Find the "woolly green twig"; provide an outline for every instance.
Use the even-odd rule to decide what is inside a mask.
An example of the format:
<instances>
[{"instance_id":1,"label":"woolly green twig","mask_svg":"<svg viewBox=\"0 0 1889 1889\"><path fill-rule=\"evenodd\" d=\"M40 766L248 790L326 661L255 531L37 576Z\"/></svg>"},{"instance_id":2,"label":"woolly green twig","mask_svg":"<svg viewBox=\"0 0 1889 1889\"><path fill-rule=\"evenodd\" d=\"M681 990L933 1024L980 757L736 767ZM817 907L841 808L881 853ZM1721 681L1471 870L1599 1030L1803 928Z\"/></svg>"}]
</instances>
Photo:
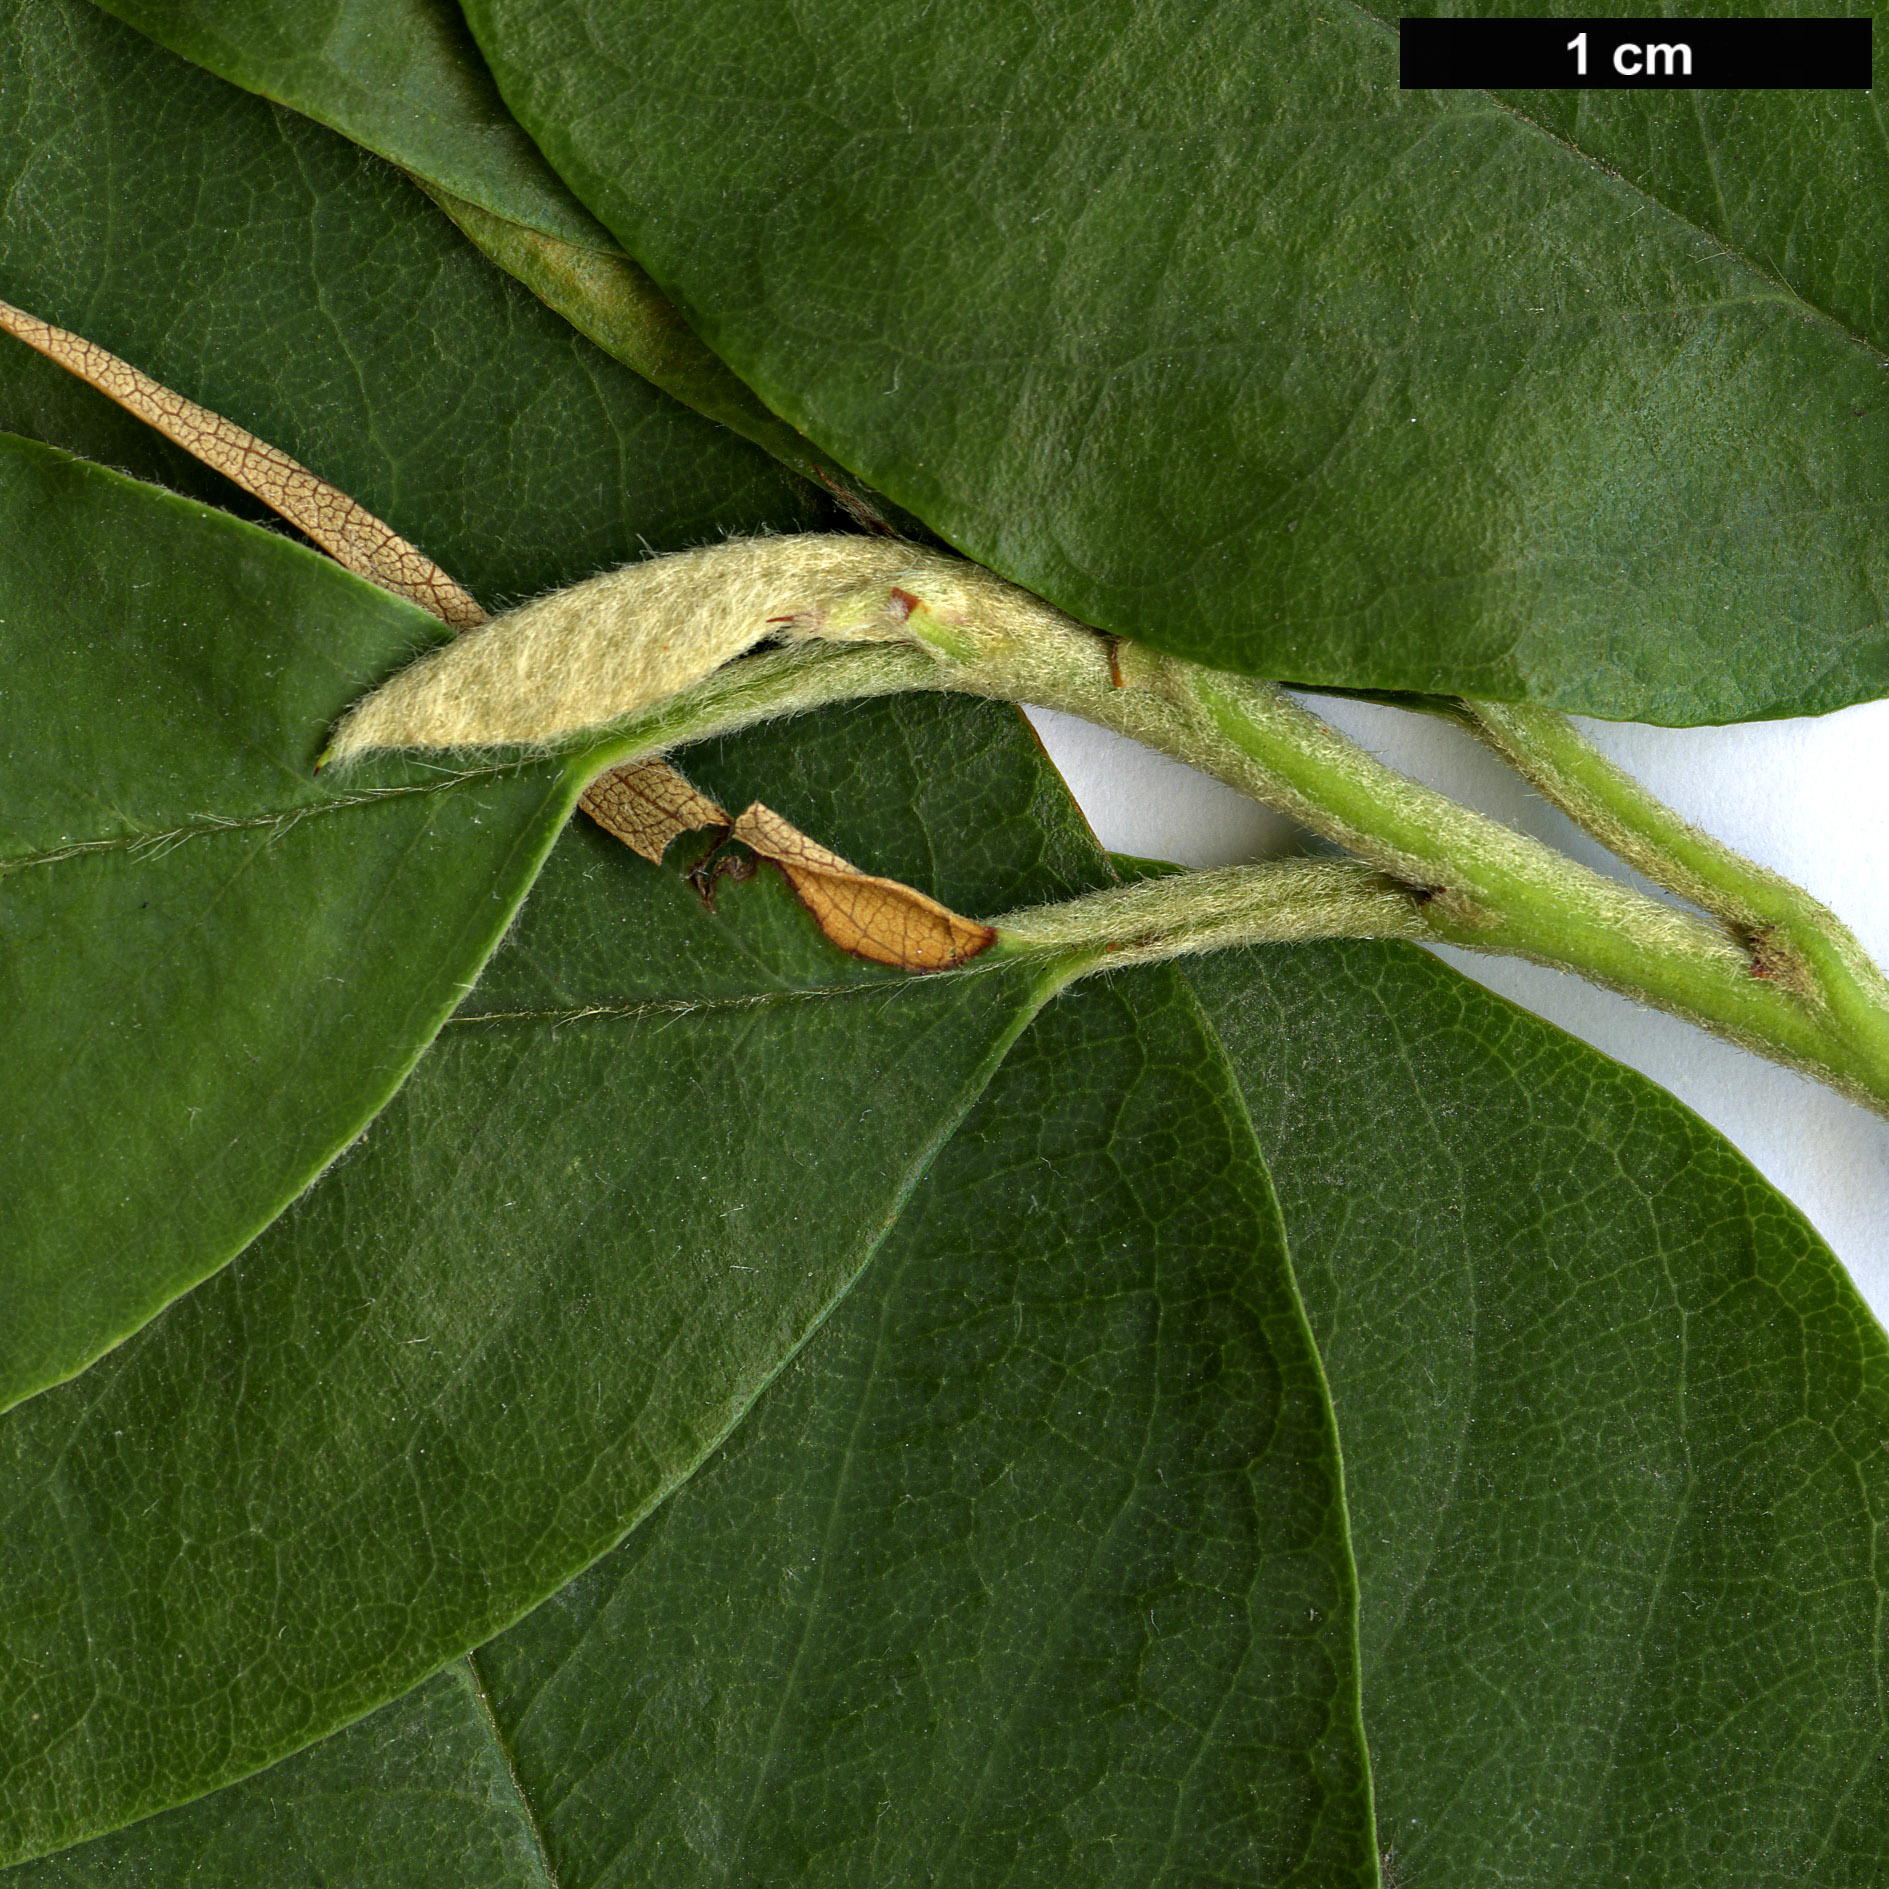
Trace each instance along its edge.
<instances>
[{"instance_id":1,"label":"woolly green twig","mask_svg":"<svg viewBox=\"0 0 1889 1889\"><path fill-rule=\"evenodd\" d=\"M1153 881L1002 924L1011 948L1098 951L1118 963L1270 938L1344 935L1419 937L1567 968L1828 1082L1867 1106L1889 1114L1889 988L1838 921L1800 891L1692 829L1585 745L1561 718L1474 702L1454 709L1554 800L1648 876L1702 905L1719 923L1646 896L1389 769L1270 683L1220 672L1097 633L976 565L904 544L805 537L734 544L632 568L500 619L428 658L354 712L341 730L355 747L473 741L564 745L587 773L776 715L861 696L934 688L1045 706L1081 716L1175 757L1288 814L1357 857L1351 878L1264 870ZM797 645L727 661L768 634ZM504 639L515 633L531 660L518 664Z\"/></svg>"}]
</instances>

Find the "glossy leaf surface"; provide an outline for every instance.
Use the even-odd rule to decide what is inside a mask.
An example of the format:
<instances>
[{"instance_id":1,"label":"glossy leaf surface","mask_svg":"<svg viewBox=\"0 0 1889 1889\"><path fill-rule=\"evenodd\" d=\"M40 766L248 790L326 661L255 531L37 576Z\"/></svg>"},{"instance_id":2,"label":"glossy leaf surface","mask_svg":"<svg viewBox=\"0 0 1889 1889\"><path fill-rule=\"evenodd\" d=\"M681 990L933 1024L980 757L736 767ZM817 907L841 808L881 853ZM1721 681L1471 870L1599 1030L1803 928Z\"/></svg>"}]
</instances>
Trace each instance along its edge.
<instances>
[{"instance_id":1,"label":"glossy leaf surface","mask_svg":"<svg viewBox=\"0 0 1889 1889\"><path fill-rule=\"evenodd\" d=\"M561 1885L720 1883L1373 1884L1376 1876L1355 1693L1353 1612L1329 1409L1287 1269L1279 1225L1239 1102L1179 978L1161 971L1071 992L1035 1022L918 1191L866 1275L720 1453L617 1551L457 1671L477 1670L551 1880ZM252 1805L412 1712L406 1701L248 1783L18 1874L21 1888L111 1881L98 1864L175 1855L183 1833L248 1831ZM438 1880L375 1852L356 1868L394 1882ZM396 1748L381 1763L387 1785L427 1768ZM240 1854L253 1874L282 1853L265 1839ZM514 1880L498 1872L460 1878L461 1889Z\"/></svg>"},{"instance_id":2,"label":"glossy leaf surface","mask_svg":"<svg viewBox=\"0 0 1889 1889\"><path fill-rule=\"evenodd\" d=\"M1889 170L1870 94L1780 94L1781 135L1722 153L1727 196L1765 200L1790 249L1832 258L1783 277L1737 249L1655 165L1635 184L1553 127L1480 94L1400 92L1394 24L1360 7L1195 8L1079 0L1032 8L855 7L836 0L760 13L736 0L470 0L467 12L507 100L549 159L768 404L962 549L1097 626L1226 666L1307 682L1538 700L1599 714L1686 723L1819 711L1889 691L1884 521L1889 500L1889 333L1852 324L1874 306L1845 288L1881 246Z\"/></svg>"},{"instance_id":3,"label":"glossy leaf surface","mask_svg":"<svg viewBox=\"0 0 1889 1889\"><path fill-rule=\"evenodd\" d=\"M1229 958L1193 974L1239 1075L1274 1172L1339 1418L1360 1580L1365 1702L1382 1840L1410 1884L1668 1885L1876 1884L1889 1868L1889 1795L1878 1538L1889 1495L1889 1343L1824 1244L1720 1137L1646 1080L1406 947L1354 945Z\"/></svg>"},{"instance_id":4,"label":"glossy leaf surface","mask_svg":"<svg viewBox=\"0 0 1889 1889\"><path fill-rule=\"evenodd\" d=\"M80 0L6 0L0 7L0 296L83 335L287 452L383 517L492 608L645 554L754 530L803 528L821 516L767 456L677 405L582 339L523 289L481 260L411 183L335 134L217 80ZM252 513L250 503L28 349L0 339L0 425Z\"/></svg>"},{"instance_id":5,"label":"glossy leaf surface","mask_svg":"<svg viewBox=\"0 0 1889 1889\"><path fill-rule=\"evenodd\" d=\"M333 719L364 689L440 637L437 621L285 539L38 445L0 436L0 701L8 734L0 760L0 1009L4 1017L7 1132L0 1167L0 1407L70 1375L232 1256L329 1162L394 1090L496 944L581 786L550 765L459 772L385 763L336 781L313 772Z\"/></svg>"},{"instance_id":6,"label":"glossy leaf surface","mask_svg":"<svg viewBox=\"0 0 1889 1889\"><path fill-rule=\"evenodd\" d=\"M856 1275L1054 977L1043 964L913 979L838 954L774 876L720 881L713 915L677 864L657 869L583 822L572 826L479 989L357 1148L227 1270L74 1384L32 1400L0 1425L0 1723L6 1856L30 1855L252 1772L383 1702L517 1617L608 1547L716 1444ZM808 824L828 794L855 810L835 836L873 864L936 861L923 888L975 910L1051 894L1098 870L1068 812L1045 825L1043 767L1012 711L931 703L788 727L703 766L702 785L738 803L766 780L775 805ZM949 748L955 765L941 798L921 757Z\"/></svg>"}]
</instances>

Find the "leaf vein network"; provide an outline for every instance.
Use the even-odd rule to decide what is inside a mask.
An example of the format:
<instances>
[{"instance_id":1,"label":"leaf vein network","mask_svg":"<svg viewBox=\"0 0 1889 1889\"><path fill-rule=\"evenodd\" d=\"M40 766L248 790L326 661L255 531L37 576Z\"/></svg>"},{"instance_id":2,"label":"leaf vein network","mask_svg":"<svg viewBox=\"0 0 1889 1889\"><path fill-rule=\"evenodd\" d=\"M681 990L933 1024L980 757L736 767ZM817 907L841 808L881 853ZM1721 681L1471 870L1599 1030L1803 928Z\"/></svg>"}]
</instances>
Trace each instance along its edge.
<instances>
[{"instance_id":1,"label":"leaf vein network","mask_svg":"<svg viewBox=\"0 0 1889 1889\"><path fill-rule=\"evenodd\" d=\"M1766 282L1806 314L1870 356L1880 365L1889 366L1889 351L1848 326L1834 314L1818 306L1785 279L1733 244L1727 237L1699 225L1660 198L1651 188L1630 178L1570 138L1555 131L1495 91L1482 90L1491 105L1531 131L1557 145L1668 218L1680 228L1713 244L1721 255ZM1401 38L1397 26L1358 0L1343 0L1351 9L1395 38Z\"/></svg>"}]
</instances>

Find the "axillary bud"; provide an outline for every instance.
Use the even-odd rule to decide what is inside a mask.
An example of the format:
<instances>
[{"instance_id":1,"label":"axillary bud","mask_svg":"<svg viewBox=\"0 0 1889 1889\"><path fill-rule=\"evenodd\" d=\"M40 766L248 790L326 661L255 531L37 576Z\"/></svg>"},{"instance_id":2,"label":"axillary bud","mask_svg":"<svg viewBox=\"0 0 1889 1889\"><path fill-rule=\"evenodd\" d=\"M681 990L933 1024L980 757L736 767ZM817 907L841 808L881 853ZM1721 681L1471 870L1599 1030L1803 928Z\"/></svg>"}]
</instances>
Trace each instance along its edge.
<instances>
[{"instance_id":1,"label":"axillary bud","mask_svg":"<svg viewBox=\"0 0 1889 1889\"><path fill-rule=\"evenodd\" d=\"M375 749L554 745L577 733L609 724L676 694L766 639L912 642L943 658L973 659L1050 609L1041 601L973 563L894 540L829 533L740 539L644 561L531 601L422 656L350 710L336 729L327 759L338 763Z\"/></svg>"}]
</instances>

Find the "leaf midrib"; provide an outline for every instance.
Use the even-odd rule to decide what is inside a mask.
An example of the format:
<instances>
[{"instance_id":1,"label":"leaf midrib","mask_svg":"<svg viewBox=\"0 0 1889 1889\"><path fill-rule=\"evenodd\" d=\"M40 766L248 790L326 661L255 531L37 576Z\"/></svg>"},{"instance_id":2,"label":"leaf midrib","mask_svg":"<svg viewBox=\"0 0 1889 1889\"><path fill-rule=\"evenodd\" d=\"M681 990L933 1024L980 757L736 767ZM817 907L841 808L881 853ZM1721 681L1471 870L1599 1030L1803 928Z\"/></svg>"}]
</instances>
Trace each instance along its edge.
<instances>
[{"instance_id":1,"label":"leaf midrib","mask_svg":"<svg viewBox=\"0 0 1889 1889\"><path fill-rule=\"evenodd\" d=\"M540 1818L516 1766L513 1753L477 1664L476 1649L463 1654L461 1661L472 1697L483 1725L514 1792L526 1827L530 1834L538 1865L548 1889L560 1889L558 1874L549 1852Z\"/></svg>"},{"instance_id":2,"label":"leaf midrib","mask_svg":"<svg viewBox=\"0 0 1889 1889\"><path fill-rule=\"evenodd\" d=\"M635 1021L646 1017L739 1011L801 1003L874 996L891 997L921 988L1024 967L1019 957L1004 957L987 963L977 961L948 970L914 973L899 979L769 990L731 995L663 998L483 1011L460 1008L443 1027L448 1029L490 1024L528 1023L556 1027L595 1019Z\"/></svg>"},{"instance_id":3,"label":"leaf midrib","mask_svg":"<svg viewBox=\"0 0 1889 1889\"><path fill-rule=\"evenodd\" d=\"M888 982L759 993L745 997L693 1000L664 1000L632 1005L454 1015L446 1025L515 1021L555 1023L599 1016L618 1017L738 1009L834 997L897 993L946 978L959 980L987 970L1016 967L1018 960L1006 958L994 963L983 962ZM520 1773L506 1731L477 1664L477 1647L468 1649L459 1659L484 1729L507 1776L532 1839L536 1858L547 1889L561 1889L540 1816ZM853 1281L877 1258L890 1229L905 1214L915 1191L1033 1017L1054 991L1045 987L1003 1044L958 1112L902 1180L894 1209L872 1238ZM691 1476L708 1463L825 1323L824 1314L718 1435ZM684 1477L630 1522L630 1530L639 1526L689 1478ZM756 1798L766 1779L765 1763L755 1785ZM1219 1041L1203 1014L1202 1023L1212 1041Z\"/></svg>"},{"instance_id":4,"label":"leaf midrib","mask_svg":"<svg viewBox=\"0 0 1889 1889\"><path fill-rule=\"evenodd\" d=\"M471 783L512 776L524 770L516 764L495 766L454 775L444 780L370 790L350 796L338 796L300 806L230 817L206 816L171 828L128 832L0 857L0 878L31 868L54 865L68 859L104 852L168 851L189 839L231 832L293 826L302 820L417 795L450 792Z\"/></svg>"},{"instance_id":5,"label":"leaf midrib","mask_svg":"<svg viewBox=\"0 0 1889 1889\"><path fill-rule=\"evenodd\" d=\"M1692 221L1647 186L1621 173L1600 157L1540 122L1520 107L1488 88L1476 88L1493 108L1556 145L1655 210L1689 234L1716 246L1721 256L1767 284L1803 314L1869 356L1878 365L1889 366L1889 349L1848 327L1840 318L1809 300L1799 289L1734 244L1727 236ZM1378 14L1362 0L1342 0L1344 4L1399 43L1402 36L1396 23Z\"/></svg>"}]
</instances>

